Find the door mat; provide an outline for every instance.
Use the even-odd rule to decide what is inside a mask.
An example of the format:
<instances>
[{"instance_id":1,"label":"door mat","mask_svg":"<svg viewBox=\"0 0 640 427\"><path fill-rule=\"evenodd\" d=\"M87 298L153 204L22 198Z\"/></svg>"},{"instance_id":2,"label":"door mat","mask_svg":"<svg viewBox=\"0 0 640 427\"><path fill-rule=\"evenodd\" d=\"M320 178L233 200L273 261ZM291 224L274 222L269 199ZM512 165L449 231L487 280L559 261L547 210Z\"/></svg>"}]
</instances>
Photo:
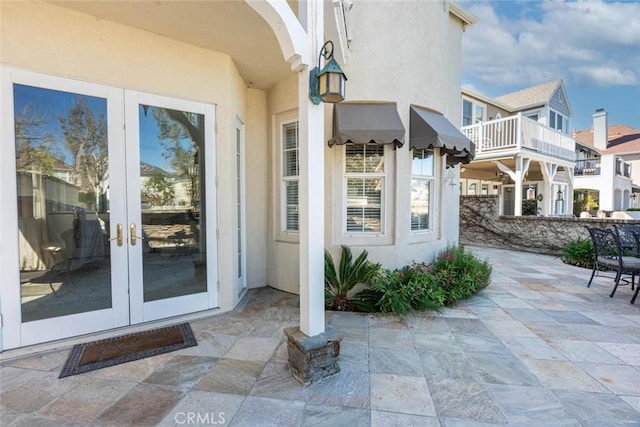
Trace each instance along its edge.
<instances>
[{"instance_id":1,"label":"door mat","mask_svg":"<svg viewBox=\"0 0 640 427\"><path fill-rule=\"evenodd\" d=\"M136 360L198 345L192 330L188 322L174 326L165 327L143 332L76 345L72 349L66 362L58 378L75 375Z\"/></svg>"}]
</instances>

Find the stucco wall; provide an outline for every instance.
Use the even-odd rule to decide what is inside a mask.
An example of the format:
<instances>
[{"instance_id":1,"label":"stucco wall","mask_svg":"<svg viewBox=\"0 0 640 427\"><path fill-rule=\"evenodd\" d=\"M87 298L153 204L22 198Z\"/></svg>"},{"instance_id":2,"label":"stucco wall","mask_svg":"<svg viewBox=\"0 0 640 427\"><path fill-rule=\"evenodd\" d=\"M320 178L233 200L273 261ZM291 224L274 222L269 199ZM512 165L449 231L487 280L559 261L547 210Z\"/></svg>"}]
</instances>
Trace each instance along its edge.
<instances>
[{"instance_id":1,"label":"stucco wall","mask_svg":"<svg viewBox=\"0 0 640 427\"><path fill-rule=\"evenodd\" d=\"M347 100L397 101L399 113L406 129L405 146L399 150L387 150L387 176L385 186L385 234L381 236L346 236L343 232L343 165L344 147L329 148L326 144L332 133L332 105L325 104L325 245L337 257L342 243L349 246L357 253L367 248L371 260L390 268L399 267L415 260L427 260L448 244L458 242L458 168L445 170L439 156L437 160L434 204L431 209L435 219L434 232L412 234L410 230L410 194L411 154L409 150L409 120L410 104L416 104L441 111L458 127L460 123L461 24L458 19L450 18L445 2L389 1L358 2L346 15L351 43L349 64L342 64L348 79L346 90ZM297 116L297 75L272 87L268 94L268 104L271 145L271 178L269 235L267 269L267 284L297 294L299 286L299 240L296 234L280 233L280 159L279 121Z\"/></svg>"},{"instance_id":2,"label":"stucco wall","mask_svg":"<svg viewBox=\"0 0 640 427\"><path fill-rule=\"evenodd\" d=\"M571 241L579 238L590 239L589 234L585 227L607 228L613 224L640 224L640 221L589 218L591 219L526 216L498 216L499 196L462 196L461 200L460 223L460 243L464 245L484 246L555 255L561 255L565 245Z\"/></svg>"},{"instance_id":3,"label":"stucco wall","mask_svg":"<svg viewBox=\"0 0 640 427\"><path fill-rule=\"evenodd\" d=\"M330 249L337 256L340 244L347 244L357 251L366 247L372 260L380 262L387 267L399 267L414 259L426 259L450 242L456 242L458 237L457 213L458 209L458 169L445 170L438 156L437 160L434 204L432 212L435 218L435 233L411 234L409 220L410 196L411 156L409 149L409 116L411 103L440 111L456 125L460 125L460 75L462 26L458 20L450 17L445 2L397 1L370 1L357 3L346 17L351 41L350 63L346 65L345 72L349 78L346 91L347 100L397 101L398 111L406 129L404 147L388 151L387 202L386 236L372 237L344 237L342 231L342 212L335 210L331 216L333 234ZM341 206L342 171L338 169L342 164L343 147L335 147L327 153L327 160L334 166L333 182L327 184L327 199L332 201L333 206ZM455 187L447 184L455 179Z\"/></svg>"},{"instance_id":4,"label":"stucco wall","mask_svg":"<svg viewBox=\"0 0 640 427\"><path fill-rule=\"evenodd\" d=\"M247 147L255 147L248 165L262 159L268 142L265 123L266 107L264 96L255 91L249 93L232 60L227 55L194 46L43 2L2 2L0 64L7 66L127 89L216 105L217 130L216 139L217 172L219 183L217 193L219 238L219 279L221 283L220 304L223 309L232 309L238 298L233 291L238 263L232 254L237 245L235 236L236 218L235 159L235 127L238 119L246 123ZM251 208L248 212L247 224L252 224L253 233L248 240L248 253L264 252L266 235L258 225L267 215L265 198L257 197L247 201ZM263 285L265 276L265 258L247 256L250 285ZM266 182L266 167L247 167L246 183ZM208 229L215 234L215 225L210 224ZM253 110L248 114L248 103Z\"/></svg>"}]
</instances>

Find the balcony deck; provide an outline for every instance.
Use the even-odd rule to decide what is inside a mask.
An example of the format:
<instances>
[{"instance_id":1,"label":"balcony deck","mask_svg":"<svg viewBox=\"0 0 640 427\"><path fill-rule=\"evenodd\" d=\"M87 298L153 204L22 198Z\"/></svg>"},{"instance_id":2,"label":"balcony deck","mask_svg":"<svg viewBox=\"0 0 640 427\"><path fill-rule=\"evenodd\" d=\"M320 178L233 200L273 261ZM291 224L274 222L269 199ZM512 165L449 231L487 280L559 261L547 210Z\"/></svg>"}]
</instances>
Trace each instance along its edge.
<instances>
[{"instance_id":1,"label":"balcony deck","mask_svg":"<svg viewBox=\"0 0 640 427\"><path fill-rule=\"evenodd\" d=\"M473 125L461 127L461 131L476 145L475 159L486 159L528 151L571 162L575 161L575 140L571 137L538 122L518 114L518 115L482 122Z\"/></svg>"}]
</instances>

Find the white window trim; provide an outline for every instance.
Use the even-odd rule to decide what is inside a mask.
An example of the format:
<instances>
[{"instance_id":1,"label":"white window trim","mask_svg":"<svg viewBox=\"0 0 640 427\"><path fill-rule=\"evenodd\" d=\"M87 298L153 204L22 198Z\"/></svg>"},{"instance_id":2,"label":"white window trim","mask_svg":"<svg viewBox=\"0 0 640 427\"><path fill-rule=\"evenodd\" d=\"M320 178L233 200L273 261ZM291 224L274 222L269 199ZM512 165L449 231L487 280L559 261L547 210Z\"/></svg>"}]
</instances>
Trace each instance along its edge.
<instances>
[{"instance_id":1,"label":"white window trim","mask_svg":"<svg viewBox=\"0 0 640 427\"><path fill-rule=\"evenodd\" d=\"M293 120L288 120L279 122L280 148L280 166L279 170L280 184L280 234L299 235L299 220L298 223L298 230L291 230L287 229L287 208L286 185L289 182L300 181L299 166L298 167L298 175L294 176L284 176L284 127L291 124L298 123L298 138L297 145L298 161L299 159L299 123L297 119ZM299 202L298 204L298 212L299 210ZM298 202L299 200L299 193L298 195Z\"/></svg>"},{"instance_id":2,"label":"white window trim","mask_svg":"<svg viewBox=\"0 0 640 427\"><path fill-rule=\"evenodd\" d=\"M386 199L387 177L388 159L386 147L383 147L383 172L367 172L346 173L346 145L343 154L343 159L344 165L342 170L343 192L344 196L342 222L342 231L345 236L377 236L385 234L385 211L387 203ZM380 207L380 231L374 232L369 232L363 231L361 232L347 231L347 214L348 206L346 201L346 197L348 193L347 182L349 178L362 179L376 179L380 178L382 181L382 185ZM364 144L356 144L360 145L368 146Z\"/></svg>"},{"instance_id":3,"label":"white window trim","mask_svg":"<svg viewBox=\"0 0 640 427\"><path fill-rule=\"evenodd\" d=\"M384 181L384 186L381 196L381 231L373 233L355 233L346 231L346 219L347 215L346 200L347 193L345 168L346 164L346 146L335 146L335 164L334 185L335 193L333 197L334 202L333 217L333 244L338 245L347 245L356 246L360 245L381 246L393 244L393 229L392 213L394 208L395 181L393 157L392 153L397 153L401 150L395 150L389 145L384 145L384 160L385 164Z\"/></svg>"},{"instance_id":4,"label":"white window trim","mask_svg":"<svg viewBox=\"0 0 640 427\"><path fill-rule=\"evenodd\" d=\"M442 208L444 201L444 195L442 187L445 182L445 163L446 156L440 155L440 148L435 148L434 153L433 188L432 189L430 210L429 214L430 230L411 231L410 221L408 227L409 232L408 241L409 244L417 244L435 242L439 241L442 237L440 228L442 223L448 219L440 217L446 213ZM412 156L410 153L407 157L410 160L409 167L411 167ZM410 191L410 183L404 187ZM411 203L409 195L409 200L408 209L410 210ZM409 179L413 176L410 172ZM458 182L466 181L462 179ZM406 221L406 217L402 218Z\"/></svg>"},{"instance_id":5,"label":"white window trim","mask_svg":"<svg viewBox=\"0 0 640 427\"><path fill-rule=\"evenodd\" d=\"M548 122L547 126L548 126L565 134L569 133L568 132L569 126L569 117L564 114L559 112L553 108L549 107ZM558 116L562 117L562 127L558 129L557 126L557 118ZM556 117L554 127L551 126L551 113L554 113Z\"/></svg>"},{"instance_id":6,"label":"white window trim","mask_svg":"<svg viewBox=\"0 0 640 427\"><path fill-rule=\"evenodd\" d=\"M464 123L464 101L471 102L471 119L472 123L469 125L474 125L478 123L478 122L482 122L486 121L487 117L487 105L473 98L470 98L463 95L462 99L463 99L461 111L461 122L459 123ZM482 117L478 118L476 115L476 107L481 106L483 110Z\"/></svg>"},{"instance_id":7,"label":"white window trim","mask_svg":"<svg viewBox=\"0 0 640 427\"><path fill-rule=\"evenodd\" d=\"M434 203L435 199L434 195L436 192L436 181L437 159L441 156L436 156L435 150L432 151L433 161L433 170L432 175L423 175L415 174L411 171L409 186L410 186L413 179L427 180L430 184L428 207L428 225L426 229L413 230L411 227L411 222L409 222L409 230L412 235L417 235L432 234L434 231ZM413 152L409 150L411 165L413 164ZM411 197L410 200L409 220L410 220L411 210Z\"/></svg>"},{"instance_id":8,"label":"white window trim","mask_svg":"<svg viewBox=\"0 0 640 427\"><path fill-rule=\"evenodd\" d=\"M282 242L295 243L299 243L299 231L285 231L286 217L286 198L283 193L283 127L285 124L299 121L297 109L291 109L275 113L272 117L272 136L274 143L272 146L273 160L272 179L274 190L272 196L274 211L272 218L272 235L274 240Z\"/></svg>"}]
</instances>

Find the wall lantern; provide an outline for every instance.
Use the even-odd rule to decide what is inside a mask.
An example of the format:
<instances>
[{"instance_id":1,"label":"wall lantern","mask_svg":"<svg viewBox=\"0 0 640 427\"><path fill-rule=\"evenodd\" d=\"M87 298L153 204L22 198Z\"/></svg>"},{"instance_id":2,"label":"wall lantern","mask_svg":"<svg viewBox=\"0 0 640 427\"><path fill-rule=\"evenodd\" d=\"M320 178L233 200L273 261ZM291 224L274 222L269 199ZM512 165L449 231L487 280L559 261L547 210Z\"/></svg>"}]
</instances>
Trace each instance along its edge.
<instances>
[{"instance_id":1,"label":"wall lantern","mask_svg":"<svg viewBox=\"0 0 640 427\"><path fill-rule=\"evenodd\" d=\"M556 194L556 201L562 201L564 200L564 196L562 190L558 190Z\"/></svg>"},{"instance_id":2,"label":"wall lantern","mask_svg":"<svg viewBox=\"0 0 640 427\"><path fill-rule=\"evenodd\" d=\"M542 194L538 194L536 198L540 203L543 199L543 195Z\"/></svg>"},{"instance_id":3,"label":"wall lantern","mask_svg":"<svg viewBox=\"0 0 640 427\"><path fill-rule=\"evenodd\" d=\"M321 49L318 58L318 65L310 71L309 96L313 103L317 106L320 102L331 103L339 103L345 99L345 83L347 79L345 74L335 60L333 54L334 49L332 41L327 41ZM323 69L320 71L320 62L322 56L327 62Z\"/></svg>"},{"instance_id":4,"label":"wall lantern","mask_svg":"<svg viewBox=\"0 0 640 427\"><path fill-rule=\"evenodd\" d=\"M535 188L531 185L529 185L529 187L526 194L527 194L527 200L535 200L536 198L536 193Z\"/></svg>"},{"instance_id":5,"label":"wall lantern","mask_svg":"<svg viewBox=\"0 0 640 427\"><path fill-rule=\"evenodd\" d=\"M578 193L577 197L579 202L583 202L585 197L585 194L583 193Z\"/></svg>"},{"instance_id":6,"label":"wall lantern","mask_svg":"<svg viewBox=\"0 0 640 427\"><path fill-rule=\"evenodd\" d=\"M630 196L631 199L635 201L637 197L637 194L636 193L632 193Z\"/></svg>"}]
</instances>

